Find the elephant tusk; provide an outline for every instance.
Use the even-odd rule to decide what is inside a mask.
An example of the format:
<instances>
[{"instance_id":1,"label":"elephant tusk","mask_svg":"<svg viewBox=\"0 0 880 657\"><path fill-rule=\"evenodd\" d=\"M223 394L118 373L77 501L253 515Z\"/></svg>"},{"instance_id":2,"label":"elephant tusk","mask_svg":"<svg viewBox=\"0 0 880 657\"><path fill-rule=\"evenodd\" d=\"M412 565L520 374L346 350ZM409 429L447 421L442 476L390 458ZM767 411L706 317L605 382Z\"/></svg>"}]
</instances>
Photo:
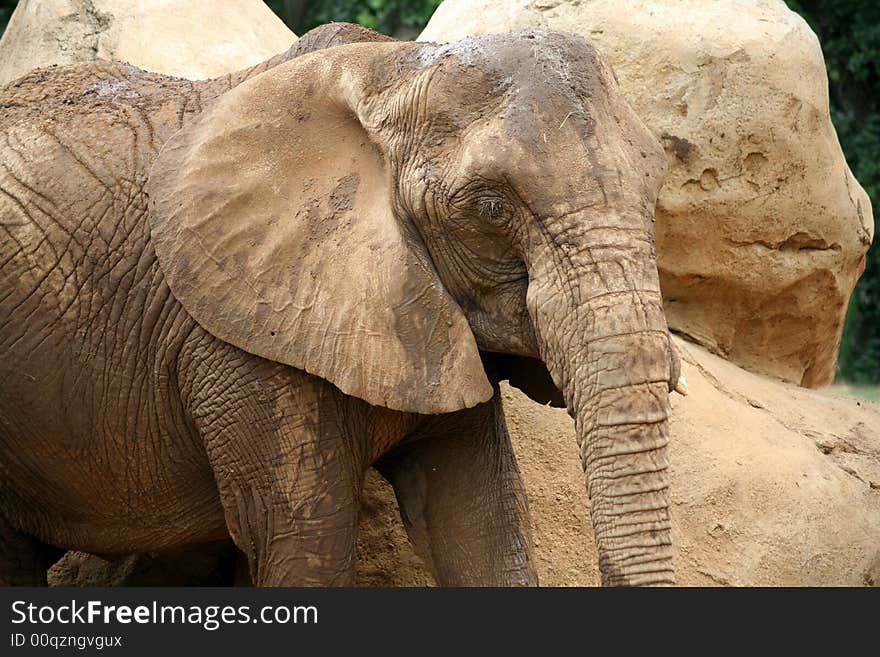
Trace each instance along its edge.
<instances>
[{"instance_id":1,"label":"elephant tusk","mask_svg":"<svg viewBox=\"0 0 880 657\"><path fill-rule=\"evenodd\" d=\"M686 380L684 374L681 374L678 380L675 385L674 390L683 396L687 396L688 392L688 385Z\"/></svg>"}]
</instances>

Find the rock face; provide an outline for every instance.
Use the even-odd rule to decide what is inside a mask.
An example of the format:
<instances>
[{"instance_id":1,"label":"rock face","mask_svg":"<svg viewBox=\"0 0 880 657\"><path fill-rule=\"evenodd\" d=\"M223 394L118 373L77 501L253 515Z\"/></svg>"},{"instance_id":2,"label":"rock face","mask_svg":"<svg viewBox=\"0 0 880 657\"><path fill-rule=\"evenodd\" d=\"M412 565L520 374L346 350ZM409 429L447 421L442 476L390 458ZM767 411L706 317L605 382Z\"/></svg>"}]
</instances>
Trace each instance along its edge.
<instances>
[{"instance_id":1,"label":"rock face","mask_svg":"<svg viewBox=\"0 0 880 657\"><path fill-rule=\"evenodd\" d=\"M612 64L626 98L667 149L670 172L658 199L656 233L660 274L669 326L748 369L814 388L832 381L845 311L874 232L870 201L847 167L830 119L826 72L819 43L807 24L779 0L444 0L419 39L449 41L485 33L537 28L575 31L593 42Z\"/></svg>"},{"instance_id":2,"label":"rock face","mask_svg":"<svg viewBox=\"0 0 880 657\"><path fill-rule=\"evenodd\" d=\"M20 0L0 42L0 86L36 68L57 64L70 64L99 58L121 60L151 71L194 79L214 77L258 63L289 48L296 37L264 3L258 0L212 0L209 11L205 3L192 0L152 0L146 3L139 0Z\"/></svg>"},{"instance_id":3,"label":"rock face","mask_svg":"<svg viewBox=\"0 0 880 657\"><path fill-rule=\"evenodd\" d=\"M674 396L671 435L673 523L679 583L687 585L795 586L808 585L880 585L880 405L803 389L749 373L695 345L676 339L691 392L686 398ZM599 585L597 559L572 421L564 410L537 405L514 389L504 386L504 401L511 435L528 493L533 522L539 576L543 586ZM367 479L358 540L357 582L363 586L430 586L434 581L408 543L390 487L372 470ZM166 584L211 584L231 582L233 568L229 555L209 546L190 556L125 558L112 562L72 552L53 569L50 581L55 585Z\"/></svg>"}]
</instances>

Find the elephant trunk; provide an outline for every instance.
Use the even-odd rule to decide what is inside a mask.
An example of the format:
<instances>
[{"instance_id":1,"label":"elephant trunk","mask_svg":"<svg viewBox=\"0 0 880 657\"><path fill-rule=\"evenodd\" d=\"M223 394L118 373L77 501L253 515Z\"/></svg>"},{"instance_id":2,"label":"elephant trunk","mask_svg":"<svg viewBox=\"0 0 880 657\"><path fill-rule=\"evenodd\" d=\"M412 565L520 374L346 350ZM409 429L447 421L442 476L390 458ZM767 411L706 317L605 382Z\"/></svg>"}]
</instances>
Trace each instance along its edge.
<instances>
[{"instance_id":1,"label":"elephant trunk","mask_svg":"<svg viewBox=\"0 0 880 657\"><path fill-rule=\"evenodd\" d=\"M538 275L529 289L530 306L543 358L557 386L563 391L570 415L575 419L576 433L585 472L603 585L670 585L675 583L668 492L668 388L674 361L663 311L652 247L649 242L635 246L614 246L611 238L608 245L572 250L567 256L575 272L571 277Z\"/></svg>"}]
</instances>

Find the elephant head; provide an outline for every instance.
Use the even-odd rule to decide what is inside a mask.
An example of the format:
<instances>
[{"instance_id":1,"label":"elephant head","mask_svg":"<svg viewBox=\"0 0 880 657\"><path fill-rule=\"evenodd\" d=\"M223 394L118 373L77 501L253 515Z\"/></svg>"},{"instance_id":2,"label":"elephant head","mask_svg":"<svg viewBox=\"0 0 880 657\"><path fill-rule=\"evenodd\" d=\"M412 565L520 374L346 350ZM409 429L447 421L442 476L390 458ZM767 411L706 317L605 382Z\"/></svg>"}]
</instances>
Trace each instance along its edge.
<instances>
[{"instance_id":1,"label":"elephant head","mask_svg":"<svg viewBox=\"0 0 880 657\"><path fill-rule=\"evenodd\" d=\"M667 485L668 390L679 375L662 308L653 241L653 204L665 170L665 153L617 92L615 76L590 44L573 34L535 32L474 38L450 45L403 43L351 44L300 57L259 75L227 93L168 142L153 167L148 184L153 243L172 292L198 322L216 336L251 353L303 369L372 404L414 413L446 413L475 405L493 396L480 351L542 359L574 419L590 496L604 584L666 584L674 581Z\"/></svg>"}]
</instances>

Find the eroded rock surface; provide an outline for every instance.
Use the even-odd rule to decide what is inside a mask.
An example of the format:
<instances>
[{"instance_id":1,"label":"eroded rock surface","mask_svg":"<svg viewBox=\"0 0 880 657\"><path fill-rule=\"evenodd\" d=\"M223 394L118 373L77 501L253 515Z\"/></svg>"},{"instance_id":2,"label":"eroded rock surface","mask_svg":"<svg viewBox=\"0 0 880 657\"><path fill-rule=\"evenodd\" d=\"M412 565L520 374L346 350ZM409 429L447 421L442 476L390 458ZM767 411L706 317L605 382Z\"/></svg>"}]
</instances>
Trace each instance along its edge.
<instances>
[{"instance_id":1,"label":"eroded rock surface","mask_svg":"<svg viewBox=\"0 0 880 657\"><path fill-rule=\"evenodd\" d=\"M144 69L191 79L201 79L214 77L258 63L288 49L297 38L261 0L212 0L208 11L205 3L192 0L153 0L146 2L135 0L20 0L0 41L0 85L5 84L36 68L57 64L69 64L96 59L114 59L124 61Z\"/></svg>"},{"instance_id":2,"label":"eroded rock surface","mask_svg":"<svg viewBox=\"0 0 880 657\"><path fill-rule=\"evenodd\" d=\"M742 366L811 388L829 383L833 377L846 305L864 265L864 256L874 234L870 201L847 167L830 119L826 72L818 39L804 21L778 0L444 0L419 39L448 42L472 35L535 28L575 31L592 41L613 65L625 97L666 148L671 169L658 201L656 233L661 281L670 326Z\"/></svg>"}]
</instances>

